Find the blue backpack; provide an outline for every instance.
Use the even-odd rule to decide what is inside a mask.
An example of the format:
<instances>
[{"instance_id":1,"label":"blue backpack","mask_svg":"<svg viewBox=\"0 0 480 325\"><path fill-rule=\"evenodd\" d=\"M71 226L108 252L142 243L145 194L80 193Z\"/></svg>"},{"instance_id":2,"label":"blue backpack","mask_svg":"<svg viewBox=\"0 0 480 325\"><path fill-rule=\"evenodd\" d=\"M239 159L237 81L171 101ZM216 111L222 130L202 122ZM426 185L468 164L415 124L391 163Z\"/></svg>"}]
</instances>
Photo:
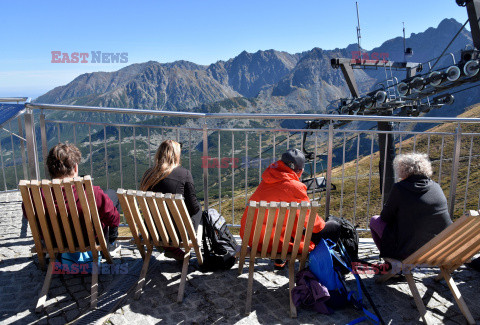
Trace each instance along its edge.
<instances>
[{"instance_id":1,"label":"blue backpack","mask_svg":"<svg viewBox=\"0 0 480 325\"><path fill-rule=\"evenodd\" d=\"M309 267L311 271L317 278L321 284L325 286L329 290L330 298L326 303L330 308L340 308L351 302L357 308L363 311L365 315L352 321L347 324L356 324L368 320L372 321L375 324L385 324L371 298L366 291L365 287L361 281L359 275L352 272L351 261L346 251L341 242L338 245L339 254L334 249L337 245L330 240L326 240L322 239L316 246L314 250L309 255ZM344 280L341 268L345 268L354 274L357 285L357 290L349 290ZM365 306L363 302L363 291L365 291L366 296L375 312L375 314L371 313ZM334 258L336 261L342 267L334 266Z\"/></svg>"}]
</instances>

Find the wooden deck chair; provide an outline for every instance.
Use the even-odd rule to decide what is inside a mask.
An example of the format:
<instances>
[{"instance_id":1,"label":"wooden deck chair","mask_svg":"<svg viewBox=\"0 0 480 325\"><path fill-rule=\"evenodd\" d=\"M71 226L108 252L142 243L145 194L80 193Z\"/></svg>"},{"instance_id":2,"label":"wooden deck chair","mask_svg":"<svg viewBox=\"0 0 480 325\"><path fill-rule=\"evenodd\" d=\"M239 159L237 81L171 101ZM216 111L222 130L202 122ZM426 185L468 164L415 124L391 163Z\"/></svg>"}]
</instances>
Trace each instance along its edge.
<instances>
[{"instance_id":1,"label":"wooden deck chair","mask_svg":"<svg viewBox=\"0 0 480 325\"><path fill-rule=\"evenodd\" d=\"M289 286L290 310L290 316L294 319L297 315L296 308L292 301L291 292L294 286L295 271L294 268L296 259L300 261L300 270L304 269L306 260L308 256L308 244L306 244L307 249L299 252L300 245L303 235L305 239L305 243L309 243L311 238L315 217L309 218L305 233L303 234L304 225L308 210L311 210L309 215L316 216L319 206L318 202L301 202L301 204L294 202L290 203L284 202L272 202L268 203L264 201L259 202L249 201L245 230L240 253L239 266L239 274L242 274L244 264L246 256L249 256L249 272L247 294L245 312L248 316L251 310L252 298L254 265L256 258L281 259L288 261ZM264 218L266 218L266 225L264 237L260 245L260 239ZM273 233L272 252L267 253L270 239ZM294 242L292 251L288 253L290 238L294 238ZM252 232L252 227L255 214L258 210L258 216ZM282 237L282 225L286 223L285 233ZM273 225L275 216L278 212L277 222L275 226ZM283 246L279 247L281 238L288 238L283 241ZM247 247L251 237L253 238L251 247ZM291 233L295 225L297 225L295 234ZM300 210L299 218L296 218L297 210ZM280 248L281 252L277 252Z\"/></svg>"},{"instance_id":2,"label":"wooden deck chair","mask_svg":"<svg viewBox=\"0 0 480 325\"><path fill-rule=\"evenodd\" d=\"M480 219L478 211L470 211L469 214L460 218L453 223L415 252L402 261L386 258L384 259L392 264L392 270L376 279L376 283L382 283L401 271L405 275L416 305L424 322L427 323L426 318L426 309L415 283L411 272L414 267L440 267L440 274L434 279L438 281L444 278L456 302L469 324L476 324L467 306L451 276L452 271L453 272L480 251Z\"/></svg>"},{"instance_id":3,"label":"wooden deck chair","mask_svg":"<svg viewBox=\"0 0 480 325\"><path fill-rule=\"evenodd\" d=\"M46 300L58 253L92 252L93 261L92 266L91 307L96 309L98 292L98 270L99 250L108 263L112 262L101 224L93 190L91 176L80 177L37 181L20 180L19 186L29 224L31 229L37 255L41 267L45 270L45 253L49 254L50 261L44 283L40 293L35 312L41 312ZM79 217L73 191L75 187L83 212L83 218ZM87 233L86 239L82 230L83 223ZM64 192L68 203L68 212L66 206ZM57 206L53 203L57 201Z\"/></svg>"},{"instance_id":4,"label":"wooden deck chair","mask_svg":"<svg viewBox=\"0 0 480 325\"><path fill-rule=\"evenodd\" d=\"M167 194L118 189L117 193L121 206L137 247L144 261L134 296L135 300L139 298L145 284L145 279L154 245L159 251L163 247L183 248L185 252L177 299L178 303L183 301L184 292L188 267L191 255L191 249L193 248L196 254L199 265L203 265L203 260L197 240L202 236L196 234L182 195L178 194ZM178 229L179 237L175 228Z\"/></svg>"}]
</instances>

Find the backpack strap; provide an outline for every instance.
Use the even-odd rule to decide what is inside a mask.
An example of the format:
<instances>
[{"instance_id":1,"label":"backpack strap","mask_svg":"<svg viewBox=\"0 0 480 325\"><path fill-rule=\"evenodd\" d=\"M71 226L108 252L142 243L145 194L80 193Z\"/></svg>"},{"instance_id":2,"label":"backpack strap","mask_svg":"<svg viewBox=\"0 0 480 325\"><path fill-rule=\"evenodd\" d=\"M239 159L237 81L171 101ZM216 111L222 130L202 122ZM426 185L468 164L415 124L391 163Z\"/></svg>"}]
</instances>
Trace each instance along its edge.
<instances>
[{"instance_id":1,"label":"backpack strap","mask_svg":"<svg viewBox=\"0 0 480 325\"><path fill-rule=\"evenodd\" d=\"M357 273L352 271L351 266L352 262L341 242L339 242L338 248L340 253L341 259L345 260L340 262L339 257L335 256L339 262L347 268L354 276L356 280L357 286L357 291L353 291L351 296L349 292L349 299L350 297L355 300L354 304L358 304L358 307L362 309L362 311L366 315L354 320L347 324L356 324L363 321L367 320L371 320L375 324L385 324L382 318L371 297L368 293L361 280L361 279ZM369 301L370 304L374 310L375 314L371 313L365 306L363 303L363 299L362 294L365 290L365 295ZM358 294L357 298L354 294Z\"/></svg>"}]
</instances>

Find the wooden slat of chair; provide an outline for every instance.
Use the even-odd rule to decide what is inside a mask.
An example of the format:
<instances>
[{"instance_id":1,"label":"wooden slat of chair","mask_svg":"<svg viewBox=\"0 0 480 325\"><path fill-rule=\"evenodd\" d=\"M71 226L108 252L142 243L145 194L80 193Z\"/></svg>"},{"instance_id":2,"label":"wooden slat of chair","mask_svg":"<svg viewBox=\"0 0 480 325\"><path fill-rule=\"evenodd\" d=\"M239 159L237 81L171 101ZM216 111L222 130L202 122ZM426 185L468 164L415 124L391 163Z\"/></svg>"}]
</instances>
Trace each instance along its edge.
<instances>
[{"instance_id":1,"label":"wooden slat of chair","mask_svg":"<svg viewBox=\"0 0 480 325\"><path fill-rule=\"evenodd\" d=\"M189 242L185 226L182 219L180 215L180 213L172 194L165 194L164 198L169 210L171 215L180 234L180 236L185 252L189 250Z\"/></svg>"},{"instance_id":2,"label":"wooden slat of chair","mask_svg":"<svg viewBox=\"0 0 480 325\"><path fill-rule=\"evenodd\" d=\"M302 241L302 236L303 230L305 223L306 218L309 205L309 203L304 201L305 202L301 202L300 207L300 214L296 224L296 232L294 238L294 243L293 248L291 253L290 262L294 263L297 257L300 245ZM308 247L307 245L307 249L308 251Z\"/></svg>"},{"instance_id":3,"label":"wooden slat of chair","mask_svg":"<svg viewBox=\"0 0 480 325\"><path fill-rule=\"evenodd\" d=\"M84 191L83 187L83 183L81 178L74 178L73 181L75 185L76 191L82 208L83 216L88 237L88 242L92 252L96 250L96 242L94 230L91 217L90 206L88 205L87 198Z\"/></svg>"},{"instance_id":4,"label":"wooden slat of chair","mask_svg":"<svg viewBox=\"0 0 480 325\"><path fill-rule=\"evenodd\" d=\"M143 238L143 243L147 246L147 250L149 250L153 249L153 246L151 240L150 242L150 237L145 225L143 219L140 214L135 196L137 191L129 190L127 192L127 199L129 203L131 214L132 212L133 219L139 230Z\"/></svg>"},{"instance_id":5,"label":"wooden slat of chair","mask_svg":"<svg viewBox=\"0 0 480 325\"><path fill-rule=\"evenodd\" d=\"M88 203L90 208L90 212L96 234L96 238L100 245L103 254L103 258L106 258L107 263L112 264L113 262L108 247L100 220L100 217L94 194L92 181L90 176L86 175L88 176L83 177L83 181L87 198ZM77 184L77 186L77 192L79 189Z\"/></svg>"},{"instance_id":6,"label":"wooden slat of chair","mask_svg":"<svg viewBox=\"0 0 480 325\"><path fill-rule=\"evenodd\" d=\"M65 250L62 235L59 224L58 216L54 201L52 194L51 181L47 180L41 180L41 186L47 209L49 218L52 225L54 236L56 243L56 247L57 247L62 254Z\"/></svg>"},{"instance_id":7,"label":"wooden slat of chair","mask_svg":"<svg viewBox=\"0 0 480 325\"><path fill-rule=\"evenodd\" d=\"M449 259L449 263L444 267L454 270L473 257L477 253L480 251L480 218L479 211L471 210L468 213L469 218L475 220L475 224L471 227L476 229L476 236L472 237L466 245L465 249L461 251L456 252L456 257Z\"/></svg>"},{"instance_id":8,"label":"wooden slat of chair","mask_svg":"<svg viewBox=\"0 0 480 325\"><path fill-rule=\"evenodd\" d=\"M158 233L151 216L150 210L145 199L145 193L141 191L137 191L136 194L136 199L139 206L148 230L154 245L158 247L160 246L159 238Z\"/></svg>"},{"instance_id":9,"label":"wooden slat of chair","mask_svg":"<svg viewBox=\"0 0 480 325\"><path fill-rule=\"evenodd\" d=\"M166 226L168 233L172 242L172 244L168 243L168 246L172 245L174 247L179 247L180 243L176 232L173 226L172 219L172 218L168 209L166 205L164 194L160 193L156 193L155 196L155 200L159 209L160 213L161 216L163 221Z\"/></svg>"},{"instance_id":10,"label":"wooden slat of chair","mask_svg":"<svg viewBox=\"0 0 480 325\"><path fill-rule=\"evenodd\" d=\"M472 222L468 224L471 226L464 232L463 232L459 238L454 238L443 244L442 247L437 247L438 250L442 251L435 258L424 261L428 264L435 265L441 265L450 264L456 260L461 259L462 253L470 248L479 238L478 226L478 222Z\"/></svg>"},{"instance_id":11,"label":"wooden slat of chair","mask_svg":"<svg viewBox=\"0 0 480 325\"><path fill-rule=\"evenodd\" d=\"M50 257L50 261L55 261L55 254L53 248L54 248L52 243L51 236L46 218L45 208L44 208L42 196L40 190L40 183L36 180L32 180L30 183L30 189L33 197L36 214L38 218L40 224L44 242Z\"/></svg>"},{"instance_id":12,"label":"wooden slat of chair","mask_svg":"<svg viewBox=\"0 0 480 325\"><path fill-rule=\"evenodd\" d=\"M164 194L164 201L168 207L170 214L173 219L182 239L183 247L185 251L179 290L177 298L177 302L182 302L183 300L185 284L189 261L191 256L190 249L191 245L197 245L196 253L201 257L196 257L203 261L197 243L191 243L187 234L187 229L181 214L180 211L183 207L186 213L186 208L184 205L183 199L180 199L176 200L172 194ZM187 215L185 215L188 219L186 224L190 224L190 230L193 236L192 240L196 238L191 221ZM178 203L182 203L180 208ZM177 202L179 200L182 202Z\"/></svg>"},{"instance_id":13,"label":"wooden slat of chair","mask_svg":"<svg viewBox=\"0 0 480 325\"><path fill-rule=\"evenodd\" d=\"M249 273L247 293L245 314L250 314L251 308L253 289L253 278L255 259L257 252L260 237L266 210L267 208L267 201L261 201L259 205L255 226L252 245L250 254L249 269Z\"/></svg>"},{"instance_id":14,"label":"wooden slat of chair","mask_svg":"<svg viewBox=\"0 0 480 325\"><path fill-rule=\"evenodd\" d=\"M258 205L258 203L254 201L250 201L248 205L247 216L246 223L244 231L244 238L242 241L240 253L239 264L238 268L239 270L239 274L242 274L244 264L248 249L248 244L253 235L252 231L252 226L255 212Z\"/></svg>"},{"instance_id":15,"label":"wooden slat of chair","mask_svg":"<svg viewBox=\"0 0 480 325\"><path fill-rule=\"evenodd\" d=\"M437 260L441 259L447 255L452 253L451 249L461 243L464 239L464 235L469 232L469 230L473 229L472 224L475 221L469 218L466 218L459 227L452 231L443 235L444 237L441 243L437 244L436 247L417 259L418 262L424 264L428 264L432 263Z\"/></svg>"},{"instance_id":16,"label":"wooden slat of chair","mask_svg":"<svg viewBox=\"0 0 480 325\"><path fill-rule=\"evenodd\" d=\"M296 220L296 213L298 209L298 203L294 202L293 201L290 205L289 209L287 209L288 213L287 223L285 232L283 240L283 244L281 258L282 260L286 260L289 247L289 246L291 235L292 237L293 226Z\"/></svg>"},{"instance_id":17,"label":"wooden slat of chair","mask_svg":"<svg viewBox=\"0 0 480 325\"><path fill-rule=\"evenodd\" d=\"M198 264L201 265L203 264L203 257L201 253L197 238L193 225L183 198L181 194L176 194L173 201L175 201L186 229L191 241L191 244L193 247L197 257Z\"/></svg>"},{"instance_id":18,"label":"wooden slat of chair","mask_svg":"<svg viewBox=\"0 0 480 325\"><path fill-rule=\"evenodd\" d=\"M291 293L295 285L295 271L294 267L297 256L302 239L302 235L308 210L309 204L308 202L300 202L300 213L298 218L296 218L296 229L294 237L294 242L292 250L290 256L288 265L289 283L289 292L290 310L290 314L291 318L297 318L297 313L296 306L294 305ZM308 245L309 244L305 243L306 247L304 247L308 252Z\"/></svg>"},{"instance_id":19,"label":"wooden slat of chair","mask_svg":"<svg viewBox=\"0 0 480 325\"><path fill-rule=\"evenodd\" d=\"M145 284L145 279L153 250L153 246L149 239L145 226L138 210L137 199L137 194L142 194L138 192L129 190L128 192L122 189L117 189L117 195L123 211L128 223L136 244L139 250L143 260L143 264L140 273L139 279L136 286L134 294L134 299L139 299ZM142 236L145 240L141 240L139 234L139 229ZM145 253L144 245L148 246Z\"/></svg>"},{"instance_id":20,"label":"wooden slat of chair","mask_svg":"<svg viewBox=\"0 0 480 325\"><path fill-rule=\"evenodd\" d=\"M286 202L280 202L280 206L275 227L274 237L272 246L271 259L276 259L278 254L278 247L280 243L283 227L284 222L287 211L288 203Z\"/></svg>"},{"instance_id":21,"label":"wooden slat of chair","mask_svg":"<svg viewBox=\"0 0 480 325\"><path fill-rule=\"evenodd\" d=\"M52 184L54 195L57 203L58 211L61 217L63 227L63 231L65 235L68 246L69 253L74 253L76 249L75 246L70 224L68 213L65 202L65 197L64 197L61 185L61 180L57 179L53 179Z\"/></svg>"},{"instance_id":22,"label":"wooden slat of chair","mask_svg":"<svg viewBox=\"0 0 480 325\"><path fill-rule=\"evenodd\" d=\"M404 264L412 264L426 254L430 252L433 247L437 245L444 240L445 237L448 237L448 235L456 230L457 228L462 227L462 223L469 217L463 216L458 219L451 225L442 231L426 244L412 254L403 261Z\"/></svg>"},{"instance_id":23,"label":"wooden slat of chair","mask_svg":"<svg viewBox=\"0 0 480 325\"><path fill-rule=\"evenodd\" d=\"M278 203L276 202L270 202L268 205L267 215L266 220L266 225L264 237L262 243L261 257L264 258L267 256L267 252L270 242L272 235L272 230L275 217L277 211Z\"/></svg>"},{"instance_id":24,"label":"wooden slat of chair","mask_svg":"<svg viewBox=\"0 0 480 325\"><path fill-rule=\"evenodd\" d=\"M129 202L127 199L127 192L123 189L117 189L117 196L119 199L120 204L128 225L132 234L134 241L138 248L143 259L145 259L145 251L144 246L141 240L140 240L138 228L134 219Z\"/></svg>"},{"instance_id":25,"label":"wooden slat of chair","mask_svg":"<svg viewBox=\"0 0 480 325\"><path fill-rule=\"evenodd\" d=\"M29 223L34 241L35 248L39 261L40 267L45 270L45 259L40 234L40 228L38 224L33 203L28 186L29 186L29 182L25 180L21 180L19 184L19 189L21 193L26 215Z\"/></svg>"},{"instance_id":26,"label":"wooden slat of chair","mask_svg":"<svg viewBox=\"0 0 480 325\"><path fill-rule=\"evenodd\" d=\"M98 247L97 249L95 234L92 222L92 218L89 204L88 203L86 194L83 187L83 179L79 177L75 177L73 180L80 203L82 208L83 216L88 236L90 247L92 254L92 273L91 296L91 301L90 308L96 308L97 304L98 292ZM99 232L103 235L102 231Z\"/></svg>"},{"instance_id":27,"label":"wooden slat of chair","mask_svg":"<svg viewBox=\"0 0 480 325\"><path fill-rule=\"evenodd\" d=\"M76 200L74 196L73 188L74 184L73 183L73 179L69 178L66 178L62 180L63 187L65 191L67 199L70 216L72 220L74 227L75 235L77 239L81 252L87 251L86 246L90 246L89 241L88 243L88 238L85 240L82 228L81 226L79 214L77 209Z\"/></svg>"},{"instance_id":28,"label":"wooden slat of chair","mask_svg":"<svg viewBox=\"0 0 480 325\"><path fill-rule=\"evenodd\" d=\"M314 225L317 214L319 208L319 204L317 201L313 201L312 203L311 201L311 209L310 211L308 223L306 228L306 232L304 236L304 247L300 260L300 265L299 269L301 270L304 269L306 261L308 257L309 249L309 244L311 240Z\"/></svg>"},{"instance_id":29,"label":"wooden slat of chair","mask_svg":"<svg viewBox=\"0 0 480 325\"><path fill-rule=\"evenodd\" d=\"M162 246L169 246L169 237L164 223L161 216L156 202L154 198L155 193L153 192L146 192L146 195L145 193L147 203L150 209L151 214L157 229L158 229L160 237L162 241Z\"/></svg>"},{"instance_id":30,"label":"wooden slat of chair","mask_svg":"<svg viewBox=\"0 0 480 325\"><path fill-rule=\"evenodd\" d=\"M474 255L480 251L480 238L478 234L480 233L480 228L477 226L477 236L473 237L460 248L456 251L454 256L447 257L441 264L446 267L451 269L453 265L457 265L461 266L463 264L469 259L471 259Z\"/></svg>"}]
</instances>

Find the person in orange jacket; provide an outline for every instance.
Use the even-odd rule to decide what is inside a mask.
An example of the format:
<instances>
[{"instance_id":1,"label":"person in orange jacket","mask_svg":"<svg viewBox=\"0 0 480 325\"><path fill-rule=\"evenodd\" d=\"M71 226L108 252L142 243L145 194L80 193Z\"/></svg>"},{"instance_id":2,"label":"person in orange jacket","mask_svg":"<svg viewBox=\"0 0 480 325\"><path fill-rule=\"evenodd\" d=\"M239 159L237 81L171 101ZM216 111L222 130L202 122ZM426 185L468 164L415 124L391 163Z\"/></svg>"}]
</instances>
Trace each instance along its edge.
<instances>
[{"instance_id":1,"label":"person in orange jacket","mask_svg":"<svg viewBox=\"0 0 480 325\"><path fill-rule=\"evenodd\" d=\"M282 155L281 160L273 163L266 169L262 175L262 181L250 198L250 201L285 202L300 202L305 201L310 202L307 192L307 187L300 180L305 164L305 156L299 149L290 149ZM328 238L335 242L338 240L340 233L340 225L334 221L326 222L316 214L311 241L308 247L309 251L313 250L316 244L323 238ZM246 218L248 209L245 209L241 222L240 235L243 238L245 231ZM267 219L264 218L260 240L260 248L264 236ZM276 268L281 268L286 264L280 260L276 260L275 263ZM281 239L283 239L287 220L285 219L282 232ZM272 247L273 234L267 251L271 252ZM289 242L289 252L293 247L293 241ZM300 245L300 252L303 250L304 242L302 241ZM249 245L252 246L253 236L249 238ZM310 216L307 216L304 227L306 227ZM280 252L283 245L282 240L278 250ZM274 220L274 228L276 225L278 214ZM293 234L297 231L294 223ZM254 217L254 226L257 217L257 213ZM298 209L296 218L298 218L300 212ZM251 232L253 235L253 226Z\"/></svg>"}]
</instances>

